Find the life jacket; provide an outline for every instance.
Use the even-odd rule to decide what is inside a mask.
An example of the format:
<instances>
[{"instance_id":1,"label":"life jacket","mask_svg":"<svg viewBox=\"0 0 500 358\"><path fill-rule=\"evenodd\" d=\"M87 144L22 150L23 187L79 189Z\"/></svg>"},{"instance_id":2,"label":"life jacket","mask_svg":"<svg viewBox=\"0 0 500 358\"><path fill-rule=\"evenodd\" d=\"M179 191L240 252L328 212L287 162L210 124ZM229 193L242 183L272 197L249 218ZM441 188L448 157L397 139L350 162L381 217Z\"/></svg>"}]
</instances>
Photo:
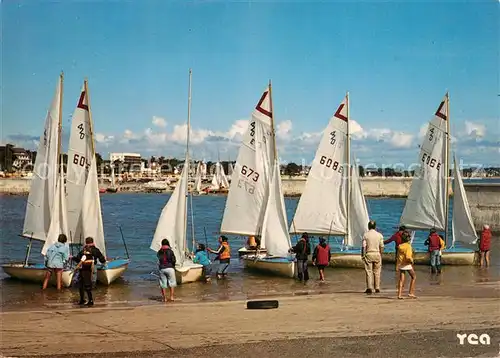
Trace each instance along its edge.
<instances>
[{"instance_id":1,"label":"life jacket","mask_svg":"<svg viewBox=\"0 0 500 358\"><path fill-rule=\"evenodd\" d=\"M95 258L92 251L91 247L86 247L85 249L84 247L83 254L84 254L86 258L82 263L82 268L86 270L92 269L93 267Z\"/></svg>"},{"instance_id":2,"label":"life jacket","mask_svg":"<svg viewBox=\"0 0 500 358\"><path fill-rule=\"evenodd\" d=\"M327 245L324 247L320 245L318 245L317 248L317 252L316 263L320 265L328 265L329 261L329 251L330 249L328 245Z\"/></svg>"},{"instance_id":3,"label":"life jacket","mask_svg":"<svg viewBox=\"0 0 500 358\"><path fill-rule=\"evenodd\" d=\"M249 236L248 241L248 246L251 247L257 246L256 241L254 236Z\"/></svg>"},{"instance_id":4,"label":"life jacket","mask_svg":"<svg viewBox=\"0 0 500 358\"><path fill-rule=\"evenodd\" d=\"M488 229L482 231L480 241L480 247L479 247L481 251L485 251L490 250L491 244L491 231Z\"/></svg>"},{"instance_id":5,"label":"life jacket","mask_svg":"<svg viewBox=\"0 0 500 358\"><path fill-rule=\"evenodd\" d=\"M219 260L228 259L229 259L231 255L230 252L230 247L228 243L223 241L221 245L225 248L223 252L219 255Z\"/></svg>"},{"instance_id":6,"label":"life jacket","mask_svg":"<svg viewBox=\"0 0 500 358\"><path fill-rule=\"evenodd\" d=\"M436 233L434 233L429 236L429 252L435 251L436 250L440 250L441 248L440 236Z\"/></svg>"}]
</instances>

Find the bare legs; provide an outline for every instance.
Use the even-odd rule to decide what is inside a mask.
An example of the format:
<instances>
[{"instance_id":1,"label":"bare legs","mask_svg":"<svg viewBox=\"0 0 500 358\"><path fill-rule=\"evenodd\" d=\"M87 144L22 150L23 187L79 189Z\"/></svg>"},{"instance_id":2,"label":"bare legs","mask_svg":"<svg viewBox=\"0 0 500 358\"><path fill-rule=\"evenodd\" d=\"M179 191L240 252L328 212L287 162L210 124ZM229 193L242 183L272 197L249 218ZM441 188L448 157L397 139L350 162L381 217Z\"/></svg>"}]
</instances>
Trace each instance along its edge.
<instances>
[{"instance_id":1,"label":"bare legs","mask_svg":"<svg viewBox=\"0 0 500 358\"><path fill-rule=\"evenodd\" d=\"M174 288L172 287L167 288L169 289L165 288L161 288L162 297L164 302L173 301L174 301ZM169 296L167 299L167 289L169 292Z\"/></svg>"},{"instance_id":2,"label":"bare legs","mask_svg":"<svg viewBox=\"0 0 500 358\"><path fill-rule=\"evenodd\" d=\"M411 279L409 288L409 292L408 297L415 298L416 298L415 293L416 274L415 273L413 269L405 271L409 273ZM402 292L404 287L405 279L405 273L404 269L399 271L398 290L398 299L403 299Z\"/></svg>"},{"instance_id":3,"label":"bare legs","mask_svg":"<svg viewBox=\"0 0 500 358\"><path fill-rule=\"evenodd\" d=\"M320 269L318 269L320 278L320 281L324 282L325 280L324 273L324 269L322 268Z\"/></svg>"},{"instance_id":4,"label":"bare legs","mask_svg":"<svg viewBox=\"0 0 500 358\"><path fill-rule=\"evenodd\" d=\"M490 262L489 253L490 255L489 251L480 251L480 257L479 266L482 267L483 265L483 261L485 262L484 266L487 267L489 266Z\"/></svg>"},{"instance_id":5,"label":"bare legs","mask_svg":"<svg viewBox=\"0 0 500 358\"><path fill-rule=\"evenodd\" d=\"M56 281L57 289L58 290L60 291L62 288L62 270L55 270L56 277ZM52 272L52 270L46 270L42 288L42 290L45 290L47 288Z\"/></svg>"}]
</instances>

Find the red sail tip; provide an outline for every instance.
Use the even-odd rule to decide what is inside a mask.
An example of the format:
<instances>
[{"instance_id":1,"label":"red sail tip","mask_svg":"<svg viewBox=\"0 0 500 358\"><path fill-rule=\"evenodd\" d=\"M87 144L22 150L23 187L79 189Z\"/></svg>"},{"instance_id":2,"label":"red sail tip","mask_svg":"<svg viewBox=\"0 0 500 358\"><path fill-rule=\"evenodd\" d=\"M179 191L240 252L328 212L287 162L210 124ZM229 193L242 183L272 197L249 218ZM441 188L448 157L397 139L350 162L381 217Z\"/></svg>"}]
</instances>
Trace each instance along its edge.
<instances>
[{"instance_id":1,"label":"red sail tip","mask_svg":"<svg viewBox=\"0 0 500 358\"><path fill-rule=\"evenodd\" d=\"M347 122L348 120L348 119L343 113L342 115L343 108L344 110L345 104L343 103L341 103L334 115L334 117L338 118Z\"/></svg>"},{"instance_id":2,"label":"red sail tip","mask_svg":"<svg viewBox=\"0 0 500 358\"><path fill-rule=\"evenodd\" d=\"M272 113L268 110L262 107L262 105L268 95L269 91L267 89L262 95L255 109L266 116L270 118L272 118Z\"/></svg>"},{"instance_id":3,"label":"red sail tip","mask_svg":"<svg viewBox=\"0 0 500 358\"><path fill-rule=\"evenodd\" d=\"M78 102L77 108L80 108L85 110L88 111L88 105L83 102L86 102L86 92L84 91L82 91Z\"/></svg>"},{"instance_id":4,"label":"red sail tip","mask_svg":"<svg viewBox=\"0 0 500 358\"><path fill-rule=\"evenodd\" d=\"M439 107L436 112L435 115L443 119L443 120L447 120L447 116L445 112L446 110L445 105L445 101L442 101L439 106Z\"/></svg>"}]
</instances>

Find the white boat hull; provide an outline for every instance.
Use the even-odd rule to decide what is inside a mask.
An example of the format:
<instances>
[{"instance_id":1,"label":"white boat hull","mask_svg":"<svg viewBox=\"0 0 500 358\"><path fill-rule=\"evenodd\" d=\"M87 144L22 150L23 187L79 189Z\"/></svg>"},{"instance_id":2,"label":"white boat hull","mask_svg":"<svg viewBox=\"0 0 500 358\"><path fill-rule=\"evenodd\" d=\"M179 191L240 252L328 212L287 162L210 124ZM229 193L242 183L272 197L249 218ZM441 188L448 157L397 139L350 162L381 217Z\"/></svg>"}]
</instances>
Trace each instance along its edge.
<instances>
[{"instance_id":1,"label":"white boat hull","mask_svg":"<svg viewBox=\"0 0 500 358\"><path fill-rule=\"evenodd\" d=\"M203 266L201 265L189 262L183 266L175 268L176 276L176 280L177 284L183 284L195 282L202 280L203 276Z\"/></svg>"},{"instance_id":2,"label":"white boat hull","mask_svg":"<svg viewBox=\"0 0 500 358\"><path fill-rule=\"evenodd\" d=\"M105 267L97 267L97 282L104 285L108 286L117 279L122 276L128 267L130 260L124 259L119 259L108 262Z\"/></svg>"},{"instance_id":3,"label":"white boat hull","mask_svg":"<svg viewBox=\"0 0 500 358\"><path fill-rule=\"evenodd\" d=\"M275 261L268 259L259 258L255 259L255 256L246 256L242 257L244 264L244 268L256 270L268 273L275 275L280 276L291 278L295 278L296 263L293 261Z\"/></svg>"},{"instance_id":4,"label":"white boat hull","mask_svg":"<svg viewBox=\"0 0 500 358\"><path fill-rule=\"evenodd\" d=\"M45 278L46 268L42 265L31 265L25 266L24 263L11 263L2 265L2 268L6 274L13 278L23 281L38 283L42 284ZM72 282L74 272L71 270L64 270L62 276L62 283L64 287L70 287ZM54 286L56 286L56 275L52 273L49 283Z\"/></svg>"}]
</instances>

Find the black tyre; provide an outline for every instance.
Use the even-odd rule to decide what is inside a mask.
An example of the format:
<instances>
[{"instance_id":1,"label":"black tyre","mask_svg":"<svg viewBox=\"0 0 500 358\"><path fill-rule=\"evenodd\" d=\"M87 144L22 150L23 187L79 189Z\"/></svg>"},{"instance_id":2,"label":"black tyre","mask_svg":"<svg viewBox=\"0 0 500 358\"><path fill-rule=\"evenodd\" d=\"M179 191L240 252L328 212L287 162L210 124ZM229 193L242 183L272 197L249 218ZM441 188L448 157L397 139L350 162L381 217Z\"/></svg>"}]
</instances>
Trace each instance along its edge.
<instances>
[{"instance_id":1,"label":"black tyre","mask_svg":"<svg viewBox=\"0 0 500 358\"><path fill-rule=\"evenodd\" d=\"M279 307L279 302L276 300L259 300L257 301L247 301L247 309L275 309Z\"/></svg>"}]
</instances>

